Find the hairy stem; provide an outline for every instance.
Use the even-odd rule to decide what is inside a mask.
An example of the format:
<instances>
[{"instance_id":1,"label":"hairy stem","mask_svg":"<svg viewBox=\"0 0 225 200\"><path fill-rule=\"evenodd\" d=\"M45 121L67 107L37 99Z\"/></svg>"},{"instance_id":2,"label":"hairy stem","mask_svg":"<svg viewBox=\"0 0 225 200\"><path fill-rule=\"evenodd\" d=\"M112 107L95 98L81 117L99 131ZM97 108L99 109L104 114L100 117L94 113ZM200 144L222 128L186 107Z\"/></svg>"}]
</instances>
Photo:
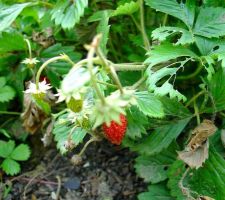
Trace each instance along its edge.
<instances>
[{"instance_id":1,"label":"hairy stem","mask_svg":"<svg viewBox=\"0 0 225 200\"><path fill-rule=\"evenodd\" d=\"M145 28L144 19L144 5L143 0L139 0L140 10L140 17L141 31L144 42L144 43L146 50L150 51L148 50L150 50L150 45L147 35Z\"/></svg>"},{"instance_id":2,"label":"hairy stem","mask_svg":"<svg viewBox=\"0 0 225 200\"><path fill-rule=\"evenodd\" d=\"M42 72L47 65L58 60L64 60L70 63L71 63L71 62L68 56L64 55L59 55L61 56L54 57L48 60L42 64L37 73L36 78L36 88L38 91L39 87L39 80Z\"/></svg>"},{"instance_id":3,"label":"hairy stem","mask_svg":"<svg viewBox=\"0 0 225 200\"><path fill-rule=\"evenodd\" d=\"M4 111L0 111L0 114L13 115L20 115L22 113L16 112Z\"/></svg>"},{"instance_id":4,"label":"hairy stem","mask_svg":"<svg viewBox=\"0 0 225 200\"><path fill-rule=\"evenodd\" d=\"M107 103L106 102L104 97L98 87L97 83L96 78L93 72L93 58L100 39L99 36L96 36L93 40L88 52L87 58L88 62L87 64L88 68L91 78L91 82L97 94L97 95L100 99L102 103L103 104Z\"/></svg>"}]
</instances>

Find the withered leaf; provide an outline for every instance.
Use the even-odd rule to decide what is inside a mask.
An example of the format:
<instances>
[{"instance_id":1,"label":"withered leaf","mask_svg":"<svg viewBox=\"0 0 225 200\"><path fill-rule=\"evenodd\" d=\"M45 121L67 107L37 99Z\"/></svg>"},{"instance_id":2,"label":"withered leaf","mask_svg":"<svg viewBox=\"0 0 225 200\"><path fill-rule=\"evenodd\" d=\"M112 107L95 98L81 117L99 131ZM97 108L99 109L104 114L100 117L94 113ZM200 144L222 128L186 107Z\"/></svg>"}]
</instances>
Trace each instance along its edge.
<instances>
[{"instance_id":1,"label":"withered leaf","mask_svg":"<svg viewBox=\"0 0 225 200\"><path fill-rule=\"evenodd\" d=\"M191 148L189 149L194 150L203 145L204 144L208 137L212 135L216 132L217 128L211 120L204 119L202 123L195 128L192 132L192 136L191 140L187 146L187 148Z\"/></svg>"},{"instance_id":2,"label":"withered leaf","mask_svg":"<svg viewBox=\"0 0 225 200\"><path fill-rule=\"evenodd\" d=\"M23 125L26 131L32 134L36 133L41 127L44 121L47 117L47 116L32 100L31 94L25 94L24 97L24 106L25 110L24 111L21 115L21 119L23 120Z\"/></svg>"},{"instance_id":3,"label":"withered leaf","mask_svg":"<svg viewBox=\"0 0 225 200\"><path fill-rule=\"evenodd\" d=\"M197 169L202 166L202 165L208 157L208 139L203 145L193 151L194 150L186 151L186 150L179 152L178 153L179 158L182 160L192 168L196 168Z\"/></svg>"},{"instance_id":4,"label":"withered leaf","mask_svg":"<svg viewBox=\"0 0 225 200\"><path fill-rule=\"evenodd\" d=\"M206 119L192 131L192 137L190 141L186 147L185 150L178 152L178 157L182 160L192 168L196 168L197 169L202 166L202 165L208 157L208 148L209 146L208 137L212 135L216 132L217 128L211 120L208 120Z\"/></svg>"}]
</instances>

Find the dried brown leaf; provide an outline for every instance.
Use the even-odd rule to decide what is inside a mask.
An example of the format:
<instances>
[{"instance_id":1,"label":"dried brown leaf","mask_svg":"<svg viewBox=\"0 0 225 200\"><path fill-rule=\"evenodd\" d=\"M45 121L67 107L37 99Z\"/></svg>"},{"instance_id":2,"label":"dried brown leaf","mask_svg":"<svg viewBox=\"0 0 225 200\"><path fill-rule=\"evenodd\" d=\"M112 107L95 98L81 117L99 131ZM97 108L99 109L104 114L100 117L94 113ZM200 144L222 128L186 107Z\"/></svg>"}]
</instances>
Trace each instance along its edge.
<instances>
[{"instance_id":1,"label":"dried brown leaf","mask_svg":"<svg viewBox=\"0 0 225 200\"><path fill-rule=\"evenodd\" d=\"M41 127L44 121L47 117L47 115L32 101L31 94L25 94L24 97L24 106L25 110L24 111L21 115L21 119L23 120L23 125L26 131L32 134L36 133Z\"/></svg>"},{"instance_id":2,"label":"dried brown leaf","mask_svg":"<svg viewBox=\"0 0 225 200\"><path fill-rule=\"evenodd\" d=\"M208 137L212 135L216 132L217 128L211 120L204 119L202 123L195 128L192 132L192 136L191 140L187 146L187 148L192 149L190 150L194 150L203 145L204 144Z\"/></svg>"},{"instance_id":3,"label":"dried brown leaf","mask_svg":"<svg viewBox=\"0 0 225 200\"><path fill-rule=\"evenodd\" d=\"M194 168L199 169L197 168L202 167L202 165L208 157L208 139L203 145L198 148L194 150L186 150L179 152L178 153L178 157L182 160L192 168Z\"/></svg>"},{"instance_id":4,"label":"dried brown leaf","mask_svg":"<svg viewBox=\"0 0 225 200\"><path fill-rule=\"evenodd\" d=\"M209 146L208 137L212 135L216 132L217 128L211 120L208 120L206 119L192 131L192 137L190 141L186 147L185 150L178 152L178 157L182 160L192 168L196 168L197 169L201 167L204 162L208 159L208 148Z\"/></svg>"}]
</instances>

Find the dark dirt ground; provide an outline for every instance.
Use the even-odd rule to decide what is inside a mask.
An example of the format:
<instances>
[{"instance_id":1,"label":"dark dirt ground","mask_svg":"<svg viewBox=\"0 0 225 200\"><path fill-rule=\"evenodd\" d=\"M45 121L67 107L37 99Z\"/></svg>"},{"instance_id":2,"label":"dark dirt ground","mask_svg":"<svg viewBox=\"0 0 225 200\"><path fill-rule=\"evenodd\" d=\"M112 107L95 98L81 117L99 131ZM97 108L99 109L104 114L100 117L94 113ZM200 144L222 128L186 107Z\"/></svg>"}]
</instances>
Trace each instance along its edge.
<instances>
[{"instance_id":1,"label":"dark dirt ground","mask_svg":"<svg viewBox=\"0 0 225 200\"><path fill-rule=\"evenodd\" d=\"M128 150L117 146L114 146L105 141L99 143L90 145L83 156L83 163L79 166L75 166L72 164L70 159L72 155L62 156L54 148L46 150L40 160L33 163L30 160L26 165L26 171L15 177L9 178L8 182L13 184L12 189L6 200L133 200L137 199L137 194L145 190L146 186L136 175L133 167L135 155Z\"/></svg>"}]
</instances>

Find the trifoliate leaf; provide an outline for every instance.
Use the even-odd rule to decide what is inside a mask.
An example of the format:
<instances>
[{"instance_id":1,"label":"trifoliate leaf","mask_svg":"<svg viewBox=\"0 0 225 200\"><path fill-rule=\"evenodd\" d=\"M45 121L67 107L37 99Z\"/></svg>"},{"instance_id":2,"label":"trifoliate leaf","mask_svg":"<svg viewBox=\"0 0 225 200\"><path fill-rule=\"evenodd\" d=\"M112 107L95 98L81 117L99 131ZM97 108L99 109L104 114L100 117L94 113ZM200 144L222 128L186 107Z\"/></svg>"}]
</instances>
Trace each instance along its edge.
<instances>
[{"instance_id":1,"label":"trifoliate leaf","mask_svg":"<svg viewBox=\"0 0 225 200\"><path fill-rule=\"evenodd\" d=\"M1 32L10 26L12 23L22 11L24 8L31 4L32 3L23 3L21 4L14 4L10 6L2 5L0 7L0 32Z\"/></svg>"},{"instance_id":2,"label":"trifoliate leaf","mask_svg":"<svg viewBox=\"0 0 225 200\"><path fill-rule=\"evenodd\" d=\"M146 4L150 6L152 8L157 10L155 11L160 11L173 16L183 21L187 26L191 28L194 22L195 12L195 0L187 0L186 3L183 3L183 1L171 0L165 0L161 1L157 0L145 0Z\"/></svg>"},{"instance_id":3,"label":"trifoliate leaf","mask_svg":"<svg viewBox=\"0 0 225 200\"><path fill-rule=\"evenodd\" d=\"M200 10L199 14L196 21L194 28L194 34L210 38L215 37L217 37L225 35L224 28L225 30L225 17L224 19L225 12L225 8L217 7L218 8L212 7L201 7Z\"/></svg>"},{"instance_id":4,"label":"trifoliate leaf","mask_svg":"<svg viewBox=\"0 0 225 200\"><path fill-rule=\"evenodd\" d=\"M123 4L123 5L118 6L114 12L113 11L112 16L126 15L130 15L139 10L139 6L138 2L132 1L131 2Z\"/></svg>"},{"instance_id":5,"label":"trifoliate leaf","mask_svg":"<svg viewBox=\"0 0 225 200\"><path fill-rule=\"evenodd\" d=\"M10 155L13 151L15 147L15 142L11 140L7 142L3 141L0 140L0 157L5 158L9 157Z\"/></svg>"},{"instance_id":6,"label":"trifoliate leaf","mask_svg":"<svg viewBox=\"0 0 225 200\"><path fill-rule=\"evenodd\" d=\"M162 27L155 29L152 33L152 39L155 40L163 41L167 39L170 36L177 36L177 34L179 38L175 44L176 45L182 45L189 44L194 42L194 39L191 33L187 30L182 28L176 27L168 27L164 26L166 27ZM181 37L180 35L181 33Z\"/></svg>"},{"instance_id":7,"label":"trifoliate leaf","mask_svg":"<svg viewBox=\"0 0 225 200\"><path fill-rule=\"evenodd\" d=\"M140 110L141 111L146 115L150 117L162 118L164 115L163 108L161 103L157 97L152 94L151 94L146 91L142 91L144 92L136 92L135 95L137 99L137 106Z\"/></svg>"},{"instance_id":8,"label":"trifoliate leaf","mask_svg":"<svg viewBox=\"0 0 225 200\"><path fill-rule=\"evenodd\" d=\"M148 188L148 192L144 192L139 194L138 196L138 200L174 200L174 198L172 198L170 194L168 189L165 185L161 183L161 184L154 185L150 185Z\"/></svg>"},{"instance_id":9,"label":"trifoliate leaf","mask_svg":"<svg viewBox=\"0 0 225 200\"><path fill-rule=\"evenodd\" d=\"M24 161L28 160L28 159L30 156L30 149L28 145L24 144L20 144L20 145L16 147L13 151L10 156L11 159L18 161Z\"/></svg>"},{"instance_id":10,"label":"trifoliate leaf","mask_svg":"<svg viewBox=\"0 0 225 200\"><path fill-rule=\"evenodd\" d=\"M20 171L21 170L20 167L19 163L9 158L8 158L6 159L5 159L1 165L2 169L6 172L5 173L12 176L18 174Z\"/></svg>"}]
</instances>

